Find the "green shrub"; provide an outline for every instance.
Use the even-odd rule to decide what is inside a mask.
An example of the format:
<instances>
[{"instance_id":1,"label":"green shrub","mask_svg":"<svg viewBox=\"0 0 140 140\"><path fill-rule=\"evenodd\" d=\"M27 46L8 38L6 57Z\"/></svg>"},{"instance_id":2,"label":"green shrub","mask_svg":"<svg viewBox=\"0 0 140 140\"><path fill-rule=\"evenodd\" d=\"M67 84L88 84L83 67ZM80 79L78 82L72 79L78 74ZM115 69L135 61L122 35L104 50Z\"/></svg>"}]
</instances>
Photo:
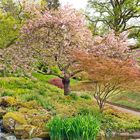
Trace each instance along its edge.
<instances>
[{"instance_id":1,"label":"green shrub","mask_svg":"<svg viewBox=\"0 0 140 140\"><path fill-rule=\"evenodd\" d=\"M96 108L91 107L93 108L88 108L82 107L84 108L80 108L78 111L78 114L81 115L88 115L99 116L97 117L101 116L101 115L98 109Z\"/></svg>"},{"instance_id":2,"label":"green shrub","mask_svg":"<svg viewBox=\"0 0 140 140\"><path fill-rule=\"evenodd\" d=\"M51 140L95 140L100 129L100 120L95 117L91 116L93 115L88 115L82 116L84 115L79 115L74 117L68 118L64 118L56 117L51 121L47 124L47 128L49 128L50 132L50 134Z\"/></svg>"},{"instance_id":3,"label":"green shrub","mask_svg":"<svg viewBox=\"0 0 140 140\"><path fill-rule=\"evenodd\" d=\"M78 95L75 93L71 93L70 96L73 100L78 100Z\"/></svg>"},{"instance_id":4,"label":"green shrub","mask_svg":"<svg viewBox=\"0 0 140 140\"><path fill-rule=\"evenodd\" d=\"M42 89L38 91L38 94L43 96L47 96L46 91L47 93L46 89L43 89L42 87Z\"/></svg>"},{"instance_id":5,"label":"green shrub","mask_svg":"<svg viewBox=\"0 0 140 140\"><path fill-rule=\"evenodd\" d=\"M11 92L5 91L1 93L0 96L0 97L9 96L13 96L13 94Z\"/></svg>"},{"instance_id":6,"label":"green shrub","mask_svg":"<svg viewBox=\"0 0 140 140\"><path fill-rule=\"evenodd\" d=\"M89 95L85 94L84 94L80 96L81 98L86 99L91 99L91 97Z\"/></svg>"}]
</instances>

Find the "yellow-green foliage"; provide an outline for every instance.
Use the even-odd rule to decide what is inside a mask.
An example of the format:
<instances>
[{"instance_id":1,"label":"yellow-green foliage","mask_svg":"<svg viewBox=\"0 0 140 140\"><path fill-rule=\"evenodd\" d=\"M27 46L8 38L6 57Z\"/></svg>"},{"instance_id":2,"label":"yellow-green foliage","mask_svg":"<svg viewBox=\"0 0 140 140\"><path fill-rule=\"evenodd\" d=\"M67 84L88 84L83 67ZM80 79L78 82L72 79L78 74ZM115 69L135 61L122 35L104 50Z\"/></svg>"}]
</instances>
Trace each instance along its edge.
<instances>
[{"instance_id":1,"label":"yellow-green foliage","mask_svg":"<svg viewBox=\"0 0 140 140\"><path fill-rule=\"evenodd\" d=\"M20 25L18 20L13 17L9 15L9 16L6 15L0 12L0 22L1 20L0 29L0 48L8 47L8 45L13 43L17 38L19 34L19 29Z\"/></svg>"},{"instance_id":2,"label":"yellow-green foliage","mask_svg":"<svg viewBox=\"0 0 140 140\"><path fill-rule=\"evenodd\" d=\"M3 121L7 120L9 118L10 120L10 118L14 120L20 124L27 124L27 122L24 117L24 115L18 112L11 112L7 113L3 118Z\"/></svg>"}]
</instances>

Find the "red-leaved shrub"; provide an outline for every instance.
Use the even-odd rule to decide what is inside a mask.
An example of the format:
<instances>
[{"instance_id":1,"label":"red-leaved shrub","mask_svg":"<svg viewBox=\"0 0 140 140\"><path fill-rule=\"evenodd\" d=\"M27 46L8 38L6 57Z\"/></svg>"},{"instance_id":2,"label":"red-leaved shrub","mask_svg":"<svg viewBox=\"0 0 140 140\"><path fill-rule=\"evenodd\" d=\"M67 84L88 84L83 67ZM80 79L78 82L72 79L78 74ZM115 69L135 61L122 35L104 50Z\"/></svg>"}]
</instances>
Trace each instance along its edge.
<instances>
[{"instance_id":1,"label":"red-leaved shrub","mask_svg":"<svg viewBox=\"0 0 140 140\"><path fill-rule=\"evenodd\" d=\"M51 80L50 78L49 83L58 87L59 88L63 89L64 87L63 82L62 84L62 79L58 78L54 78L52 79Z\"/></svg>"}]
</instances>

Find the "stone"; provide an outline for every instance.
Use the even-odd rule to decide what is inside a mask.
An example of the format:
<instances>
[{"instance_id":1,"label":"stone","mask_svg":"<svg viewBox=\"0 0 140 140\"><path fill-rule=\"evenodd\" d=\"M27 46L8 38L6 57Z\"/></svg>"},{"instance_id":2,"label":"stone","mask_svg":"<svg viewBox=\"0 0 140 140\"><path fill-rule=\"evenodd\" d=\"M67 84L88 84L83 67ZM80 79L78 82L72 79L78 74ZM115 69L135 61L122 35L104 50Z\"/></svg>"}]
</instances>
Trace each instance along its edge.
<instances>
[{"instance_id":1,"label":"stone","mask_svg":"<svg viewBox=\"0 0 140 140\"><path fill-rule=\"evenodd\" d=\"M21 126L16 126L14 132L15 135L19 138L25 139L26 138L32 138L36 137L45 138L49 137L49 133L45 131L44 131L41 129L35 126L31 125L19 125Z\"/></svg>"},{"instance_id":2,"label":"stone","mask_svg":"<svg viewBox=\"0 0 140 140\"><path fill-rule=\"evenodd\" d=\"M18 112L8 112L10 113L6 113L3 117L3 125L5 129L13 132L15 128L15 125L20 125L27 124L27 122L24 117L24 115Z\"/></svg>"},{"instance_id":3,"label":"stone","mask_svg":"<svg viewBox=\"0 0 140 140\"><path fill-rule=\"evenodd\" d=\"M22 139L35 137L44 138L49 137L49 133L46 129L45 131L45 125L47 121L48 121L50 117L46 115L41 114L35 115L31 115L33 116L26 114L27 115L20 113L22 112L8 112L10 113L6 113L3 118L3 124L4 128L10 132L13 132L16 136L18 138L22 138ZM27 111L26 109L22 109L22 110L25 114L25 110ZM35 109L34 111L36 112Z\"/></svg>"},{"instance_id":4,"label":"stone","mask_svg":"<svg viewBox=\"0 0 140 140\"><path fill-rule=\"evenodd\" d=\"M29 138L34 137L34 133L37 131L37 127L36 127L32 125L18 125L20 126L16 126L14 132L15 135L20 138Z\"/></svg>"},{"instance_id":5,"label":"stone","mask_svg":"<svg viewBox=\"0 0 140 140\"><path fill-rule=\"evenodd\" d=\"M34 116L33 116L30 123L33 125L37 126L41 128L44 127L44 124L49 121L47 120L50 120L50 116L46 114L42 115L44 114L41 115L39 114Z\"/></svg>"},{"instance_id":6,"label":"stone","mask_svg":"<svg viewBox=\"0 0 140 140\"><path fill-rule=\"evenodd\" d=\"M3 97L1 98L0 99L0 105L3 107L0 107L0 113L1 119L3 118L2 122L0 126L2 126L3 130L5 130L10 133L11 133L16 136L14 137L14 136L12 137L12 135L5 137L5 135L2 137L6 139L1 139L1 136L0 139L1 140L11 140L9 138L13 138L12 140L16 140L15 138L17 138L27 140L27 139L31 140L31 138L34 140L42 140L42 138L49 138L49 131L45 129L45 126L46 124L51 118L50 112L44 109L40 106L34 101L27 102L23 102L12 97ZM8 108L16 108L15 110L11 110Z\"/></svg>"},{"instance_id":7,"label":"stone","mask_svg":"<svg viewBox=\"0 0 140 140\"><path fill-rule=\"evenodd\" d=\"M0 133L0 140L17 140L15 136L13 135L8 134Z\"/></svg>"}]
</instances>

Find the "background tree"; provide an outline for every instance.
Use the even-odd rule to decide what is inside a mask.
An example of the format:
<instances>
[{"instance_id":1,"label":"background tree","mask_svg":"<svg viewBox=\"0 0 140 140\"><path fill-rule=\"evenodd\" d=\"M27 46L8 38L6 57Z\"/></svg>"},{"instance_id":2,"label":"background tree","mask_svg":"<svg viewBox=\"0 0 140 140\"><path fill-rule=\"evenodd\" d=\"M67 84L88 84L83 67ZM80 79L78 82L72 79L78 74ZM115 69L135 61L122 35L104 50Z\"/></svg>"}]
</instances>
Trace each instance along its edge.
<instances>
[{"instance_id":1,"label":"background tree","mask_svg":"<svg viewBox=\"0 0 140 140\"><path fill-rule=\"evenodd\" d=\"M0 7L2 11L2 13L6 13L4 14L9 15L11 16L20 22L22 22L22 20L23 20L25 16L23 2L24 4L24 1L18 0L17 1L11 0L1 0L0 3Z\"/></svg>"},{"instance_id":2,"label":"background tree","mask_svg":"<svg viewBox=\"0 0 140 140\"><path fill-rule=\"evenodd\" d=\"M133 38L136 42L136 44L135 45L130 47L131 49L136 50L140 48L140 29L136 28L138 29L135 29L131 30L129 37L129 38Z\"/></svg>"},{"instance_id":3,"label":"background tree","mask_svg":"<svg viewBox=\"0 0 140 140\"><path fill-rule=\"evenodd\" d=\"M12 16L8 16L2 13L0 13L0 22L1 20L0 28L1 32L0 33L0 48L3 48L8 47L13 44L14 44L19 35L19 31L21 26L20 25L18 21L13 17Z\"/></svg>"},{"instance_id":4,"label":"background tree","mask_svg":"<svg viewBox=\"0 0 140 140\"><path fill-rule=\"evenodd\" d=\"M0 28L1 32L0 33L0 48L3 48L8 47L16 42L20 35L20 29L23 23L28 18L29 12L28 14L25 10L24 0L23 2L19 1L7 0L1 0L0 3L0 23L1 21Z\"/></svg>"},{"instance_id":5,"label":"background tree","mask_svg":"<svg viewBox=\"0 0 140 140\"><path fill-rule=\"evenodd\" d=\"M30 2L30 6L29 4L26 4L30 1L20 1L6 0L1 0L0 3L0 32L0 48L1 50L10 47L15 45L17 48L17 44L16 43L18 39L19 41L20 35L20 30L22 26L25 21L33 16L33 10L34 7L32 3ZM6 57L5 59L1 58L1 65L0 70L2 74L2 76L5 76L8 71L8 67L5 65L4 67L3 63L6 64L7 62ZM28 10L31 9L32 9L32 10ZM32 11L32 13L30 12L31 11Z\"/></svg>"},{"instance_id":6,"label":"background tree","mask_svg":"<svg viewBox=\"0 0 140 140\"><path fill-rule=\"evenodd\" d=\"M71 51L77 48L81 49L88 46L92 43L92 35L91 33L86 26L85 18L78 12L77 11L66 6L66 7L63 8L55 11L47 10L42 13L41 11L36 11L36 15L37 16L32 19L27 21L27 23L23 26L20 47L15 47L7 49L5 54L10 58L11 53L12 51L12 60L11 58L9 63L13 63L14 68L18 68L16 67L20 65L21 66L25 69L33 66L33 64L37 65L40 62L49 67L51 71L52 66L59 70L53 71L52 74L57 76L62 79L62 81L64 85L64 95L68 95L70 91L69 85L70 87L70 78L74 76L76 74L82 70L78 69L75 69L75 65L77 65L77 61L72 57ZM23 65L23 64L23 63L27 65Z\"/></svg>"},{"instance_id":7,"label":"background tree","mask_svg":"<svg viewBox=\"0 0 140 140\"><path fill-rule=\"evenodd\" d=\"M116 33L126 31L135 28L140 28L140 27L136 22L136 21L140 16L140 1L138 0L108 0L104 1L100 0L90 0L88 1L89 13L90 13L89 16L87 16L90 23L90 24L94 26L94 29L98 27L95 26L98 26L99 27L100 25L107 30L109 29L113 29Z\"/></svg>"}]
</instances>

